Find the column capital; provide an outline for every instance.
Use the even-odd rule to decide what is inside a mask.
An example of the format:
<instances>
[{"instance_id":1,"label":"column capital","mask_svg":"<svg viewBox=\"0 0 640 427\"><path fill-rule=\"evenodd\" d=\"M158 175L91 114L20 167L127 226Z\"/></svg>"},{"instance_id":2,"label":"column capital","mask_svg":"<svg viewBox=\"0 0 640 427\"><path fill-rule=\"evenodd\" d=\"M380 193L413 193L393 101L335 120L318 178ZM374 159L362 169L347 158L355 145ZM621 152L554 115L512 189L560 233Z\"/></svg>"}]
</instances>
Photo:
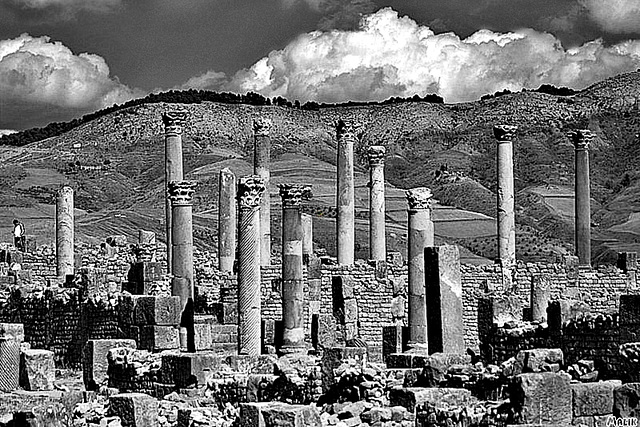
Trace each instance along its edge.
<instances>
[{"instance_id":1,"label":"column capital","mask_svg":"<svg viewBox=\"0 0 640 427\"><path fill-rule=\"evenodd\" d=\"M74 191L72 187L65 185L58 189L57 194L61 196L69 195L73 195Z\"/></svg>"},{"instance_id":2,"label":"column capital","mask_svg":"<svg viewBox=\"0 0 640 427\"><path fill-rule=\"evenodd\" d=\"M501 125L495 125L493 128L494 135L498 142L498 143L505 142L509 142L513 140L518 129L518 126L499 124Z\"/></svg>"},{"instance_id":3,"label":"column capital","mask_svg":"<svg viewBox=\"0 0 640 427\"><path fill-rule=\"evenodd\" d=\"M360 138L363 132L362 123L354 120L348 120L338 119L335 123L337 135L337 140L347 140L354 141Z\"/></svg>"},{"instance_id":4,"label":"column capital","mask_svg":"<svg viewBox=\"0 0 640 427\"><path fill-rule=\"evenodd\" d=\"M386 150L385 146L379 145L372 145L367 148L367 154L370 166L379 165L384 165Z\"/></svg>"},{"instance_id":5,"label":"column capital","mask_svg":"<svg viewBox=\"0 0 640 427\"><path fill-rule=\"evenodd\" d=\"M409 207L409 210L416 210L431 209L431 203L432 193L430 189L425 187L418 187L406 191L406 195Z\"/></svg>"},{"instance_id":6,"label":"column capital","mask_svg":"<svg viewBox=\"0 0 640 427\"><path fill-rule=\"evenodd\" d=\"M283 208L292 207L299 207L303 198L306 200L312 197L311 185L299 184L280 184L279 187L280 191L280 195L282 199Z\"/></svg>"},{"instance_id":7,"label":"column capital","mask_svg":"<svg viewBox=\"0 0 640 427\"><path fill-rule=\"evenodd\" d=\"M264 117L258 117L253 120L253 129L255 136L269 136L272 126L272 120Z\"/></svg>"},{"instance_id":8,"label":"column capital","mask_svg":"<svg viewBox=\"0 0 640 427\"><path fill-rule=\"evenodd\" d=\"M187 111L182 109L176 110L170 110L166 111L162 114L162 118L165 128L165 134L171 134L178 135L182 133L182 129L186 120L187 116Z\"/></svg>"},{"instance_id":9,"label":"column capital","mask_svg":"<svg viewBox=\"0 0 640 427\"><path fill-rule=\"evenodd\" d=\"M249 176L240 177L238 185L238 197L241 210L242 209L250 209L259 207L265 189L264 179L256 175L249 175Z\"/></svg>"},{"instance_id":10,"label":"column capital","mask_svg":"<svg viewBox=\"0 0 640 427\"><path fill-rule=\"evenodd\" d=\"M193 181L170 181L168 184L169 197L172 206L188 206L192 205L193 200L192 199L197 183Z\"/></svg>"},{"instance_id":11,"label":"column capital","mask_svg":"<svg viewBox=\"0 0 640 427\"><path fill-rule=\"evenodd\" d=\"M588 150L590 144L593 140L595 138L595 134L591 131L586 129L581 129L569 133L573 143L576 150Z\"/></svg>"}]
</instances>

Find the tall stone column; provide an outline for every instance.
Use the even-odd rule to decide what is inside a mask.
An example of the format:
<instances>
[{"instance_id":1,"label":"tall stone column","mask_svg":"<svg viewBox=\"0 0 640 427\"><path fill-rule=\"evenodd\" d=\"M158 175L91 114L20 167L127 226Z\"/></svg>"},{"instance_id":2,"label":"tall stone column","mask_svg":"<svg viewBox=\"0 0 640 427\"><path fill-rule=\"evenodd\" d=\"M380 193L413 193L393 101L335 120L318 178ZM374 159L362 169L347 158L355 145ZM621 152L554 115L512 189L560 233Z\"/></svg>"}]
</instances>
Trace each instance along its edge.
<instances>
[{"instance_id":1,"label":"tall stone column","mask_svg":"<svg viewBox=\"0 0 640 427\"><path fill-rule=\"evenodd\" d=\"M411 347L419 347L427 351L427 314L424 253L426 247L434 246L434 227L431 217L431 200L432 194L429 188L422 187L411 189L406 192L408 203L408 257L409 261L408 270L408 327L409 331L407 344Z\"/></svg>"},{"instance_id":2,"label":"tall stone column","mask_svg":"<svg viewBox=\"0 0 640 427\"><path fill-rule=\"evenodd\" d=\"M503 288L512 289L512 274L516 259L515 212L513 158L513 149L512 142L518 126L496 125L494 129L494 135L497 140L497 217L498 239L498 255L503 271Z\"/></svg>"},{"instance_id":3,"label":"tall stone column","mask_svg":"<svg viewBox=\"0 0 640 427\"><path fill-rule=\"evenodd\" d=\"M355 203L354 180L354 169L353 158L354 144L357 140L359 136L360 130L358 125L354 123L338 120L336 124L337 136L337 199L336 203L337 209L336 231L337 247L337 259L339 264L350 265L354 263L355 240Z\"/></svg>"},{"instance_id":4,"label":"tall stone column","mask_svg":"<svg viewBox=\"0 0 640 427\"><path fill-rule=\"evenodd\" d=\"M236 242L236 225L237 217L235 196L236 194L236 177L229 168L225 168L220 171L219 179L218 216L218 251L219 271L233 273L233 266L235 258Z\"/></svg>"},{"instance_id":5,"label":"tall stone column","mask_svg":"<svg viewBox=\"0 0 640 427\"><path fill-rule=\"evenodd\" d=\"M68 186L64 186L57 191L56 200L56 244L57 276L63 278L65 276L74 274L74 192L72 188Z\"/></svg>"},{"instance_id":6,"label":"tall stone column","mask_svg":"<svg viewBox=\"0 0 640 427\"><path fill-rule=\"evenodd\" d=\"M180 181L184 179L183 172L182 141L182 133L183 127L187 114L185 110L174 110L163 113L162 117L165 128L165 209L166 231L167 261L167 266L168 272L171 272L172 264L172 237L171 233L172 215L172 208L171 203L168 197L168 186L170 181Z\"/></svg>"},{"instance_id":7,"label":"tall stone column","mask_svg":"<svg viewBox=\"0 0 640 427\"><path fill-rule=\"evenodd\" d=\"M370 169L370 197L369 201L370 213L369 232L370 230L370 259L376 261L386 261L385 213L384 161L386 150L384 146L369 146L367 153Z\"/></svg>"},{"instance_id":8,"label":"tall stone column","mask_svg":"<svg viewBox=\"0 0 640 427\"><path fill-rule=\"evenodd\" d=\"M254 174L262 178L265 189L261 199L260 212L260 258L261 258L260 265L265 266L269 266L271 262L270 201L270 153L271 143L270 132L272 125L271 119L259 117L253 121L254 139Z\"/></svg>"},{"instance_id":9,"label":"tall stone column","mask_svg":"<svg viewBox=\"0 0 640 427\"><path fill-rule=\"evenodd\" d=\"M306 352L304 325L303 261L303 233L300 207L302 198L310 195L310 186L291 184L281 184L280 189L280 194L282 198L283 213L282 220L282 275L283 323L284 324L282 353Z\"/></svg>"},{"instance_id":10,"label":"tall stone column","mask_svg":"<svg viewBox=\"0 0 640 427\"><path fill-rule=\"evenodd\" d=\"M313 217L308 214L301 214L302 227L303 237L303 247L302 245L303 261L306 257L307 263L313 255Z\"/></svg>"},{"instance_id":11,"label":"tall stone column","mask_svg":"<svg viewBox=\"0 0 640 427\"><path fill-rule=\"evenodd\" d=\"M591 222L590 197L589 146L595 135L589 130L578 130L570 134L575 147L575 249L580 265L591 265Z\"/></svg>"},{"instance_id":12,"label":"tall stone column","mask_svg":"<svg viewBox=\"0 0 640 427\"><path fill-rule=\"evenodd\" d=\"M172 207L172 225L171 229L172 243L172 296L180 296L182 311L181 326L187 329L187 347L189 351L195 351L194 338L194 281L193 248L192 198L195 191L196 183L188 181L170 181L169 186L169 197Z\"/></svg>"},{"instance_id":13,"label":"tall stone column","mask_svg":"<svg viewBox=\"0 0 640 427\"><path fill-rule=\"evenodd\" d=\"M239 224L238 235L239 257L238 284L238 312L239 326L238 330L239 348L239 354L258 355L261 351L261 296L260 289L261 279L260 262L261 258L260 219L259 213L262 196L265 191L265 186L262 178L254 175L240 178L238 188L239 210Z\"/></svg>"}]
</instances>

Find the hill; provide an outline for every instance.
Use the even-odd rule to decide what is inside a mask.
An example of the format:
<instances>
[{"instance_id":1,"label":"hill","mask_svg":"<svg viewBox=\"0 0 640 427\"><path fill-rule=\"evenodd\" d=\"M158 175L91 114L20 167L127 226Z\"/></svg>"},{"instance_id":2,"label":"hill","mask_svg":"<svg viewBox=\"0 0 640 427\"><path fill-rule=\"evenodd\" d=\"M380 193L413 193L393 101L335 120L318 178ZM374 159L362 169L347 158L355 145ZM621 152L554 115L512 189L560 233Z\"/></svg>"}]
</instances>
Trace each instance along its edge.
<instances>
[{"instance_id":1,"label":"hill","mask_svg":"<svg viewBox=\"0 0 640 427\"><path fill-rule=\"evenodd\" d=\"M495 143L491 128L497 122L519 125L514 150L519 256L525 260L552 259L572 248L572 228L573 148L566 135L571 129L588 127L598 134L591 151L594 259L608 262L618 250L638 250L640 230L634 214L640 211L640 117L637 110L640 93L640 72L616 76L568 97L537 92L514 93L463 104L417 102L304 109L270 105L225 104L214 102L183 104L190 116L183 136L187 177L199 180L195 204L197 245L210 245L215 238L217 171L228 165L239 175L251 172L252 119L259 115L271 118L274 124L272 131L274 183L290 181L314 184L316 197L307 208L314 213L323 243L331 251L335 178L335 119L343 118L360 120L365 126L364 136L355 148L358 188L357 195L359 256L366 255L367 176L365 149L370 144L383 144L387 146L388 216L390 247L404 251L406 204L399 189L429 185L444 207L436 209L436 232L442 240L458 242L480 257L495 257ZM79 239L91 240L115 233L134 233L139 227L162 231L163 159L163 137L162 112L174 106L164 103L144 103L102 114L57 136L20 147L0 146L1 220L3 234L9 233L11 216L28 217L27 226L42 233L44 240L52 240L51 228L43 218L49 215L55 189L64 182L75 186ZM278 199L273 188L274 213L279 211Z\"/></svg>"}]
</instances>

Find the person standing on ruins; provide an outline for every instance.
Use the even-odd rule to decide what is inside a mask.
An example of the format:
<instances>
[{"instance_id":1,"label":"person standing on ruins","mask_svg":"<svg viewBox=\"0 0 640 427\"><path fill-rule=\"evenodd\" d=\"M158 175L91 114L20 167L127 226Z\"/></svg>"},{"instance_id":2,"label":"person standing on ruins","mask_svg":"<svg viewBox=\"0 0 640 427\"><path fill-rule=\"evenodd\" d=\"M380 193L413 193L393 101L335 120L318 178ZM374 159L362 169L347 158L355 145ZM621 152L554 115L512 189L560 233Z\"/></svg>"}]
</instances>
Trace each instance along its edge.
<instances>
[{"instance_id":1,"label":"person standing on ruins","mask_svg":"<svg viewBox=\"0 0 640 427\"><path fill-rule=\"evenodd\" d=\"M20 251L25 252L25 229L23 224L17 219L13 219L14 231L14 244L16 248Z\"/></svg>"}]
</instances>

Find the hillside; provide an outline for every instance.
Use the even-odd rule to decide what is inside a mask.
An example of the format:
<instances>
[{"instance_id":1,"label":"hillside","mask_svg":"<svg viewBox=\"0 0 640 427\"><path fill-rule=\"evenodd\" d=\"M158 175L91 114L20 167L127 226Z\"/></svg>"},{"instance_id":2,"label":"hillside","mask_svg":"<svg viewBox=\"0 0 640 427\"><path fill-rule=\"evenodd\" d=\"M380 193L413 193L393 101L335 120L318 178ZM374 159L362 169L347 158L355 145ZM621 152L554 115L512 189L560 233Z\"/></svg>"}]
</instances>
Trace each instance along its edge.
<instances>
[{"instance_id":1,"label":"hillside","mask_svg":"<svg viewBox=\"0 0 640 427\"><path fill-rule=\"evenodd\" d=\"M332 123L338 118L360 119L366 127L362 140L355 148L358 188L357 195L359 256L366 256L367 176L365 150L369 144L383 144L387 146L388 216L390 247L404 250L406 203L399 189L425 185L431 187L443 206L435 210L436 233L442 240L458 242L482 257L495 257L495 143L491 128L496 123L516 124L520 127L514 146L519 232L519 256L526 260L551 259L571 248L572 232L573 148L566 135L574 127L588 127L598 134L591 151L594 240L594 259L609 261L617 250L640 250L640 228L636 213L640 211L640 117L637 110L640 93L640 72L614 77L568 97L535 92L510 94L471 103L453 105L419 102L306 110L279 106L261 106L207 102L182 105L190 113L184 136L186 177L200 181L195 203L197 244L210 245L215 239L217 170L229 166L239 175L251 172L252 119L260 114L272 119L273 165L274 182L302 182L314 184L315 197L307 208L317 217L317 236L322 236L322 243L332 252L332 208L335 191L335 131ZM56 137L18 147L2 146L0 229L8 238L12 216L25 217L28 228L41 234L44 241L52 240L52 223L45 220L51 213L54 191L62 182L75 186L79 239L100 239L112 233L134 234L139 226L162 232L163 156L163 127L160 114L172 105L155 102L118 110L98 117ZM279 211L279 197L272 197L274 213Z\"/></svg>"}]
</instances>

